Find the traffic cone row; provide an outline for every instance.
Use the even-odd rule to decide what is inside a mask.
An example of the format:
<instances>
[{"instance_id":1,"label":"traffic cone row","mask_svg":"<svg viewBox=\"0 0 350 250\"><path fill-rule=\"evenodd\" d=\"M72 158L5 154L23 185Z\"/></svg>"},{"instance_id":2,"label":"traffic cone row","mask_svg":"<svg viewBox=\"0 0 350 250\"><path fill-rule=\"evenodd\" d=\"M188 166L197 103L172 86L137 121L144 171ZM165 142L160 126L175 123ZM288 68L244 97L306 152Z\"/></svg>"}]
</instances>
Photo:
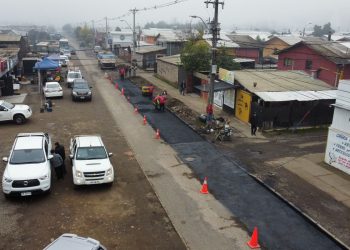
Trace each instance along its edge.
<instances>
[{"instance_id":1,"label":"traffic cone row","mask_svg":"<svg viewBox=\"0 0 350 250\"><path fill-rule=\"evenodd\" d=\"M121 90L121 95L124 96L124 93L125 91L123 87Z\"/></svg>"},{"instance_id":2,"label":"traffic cone row","mask_svg":"<svg viewBox=\"0 0 350 250\"><path fill-rule=\"evenodd\" d=\"M143 120L143 125L146 125L147 123L146 115L144 115Z\"/></svg>"},{"instance_id":3,"label":"traffic cone row","mask_svg":"<svg viewBox=\"0 0 350 250\"><path fill-rule=\"evenodd\" d=\"M137 114L138 112L138 107L136 105L134 108L134 113Z\"/></svg>"}]
</instances>

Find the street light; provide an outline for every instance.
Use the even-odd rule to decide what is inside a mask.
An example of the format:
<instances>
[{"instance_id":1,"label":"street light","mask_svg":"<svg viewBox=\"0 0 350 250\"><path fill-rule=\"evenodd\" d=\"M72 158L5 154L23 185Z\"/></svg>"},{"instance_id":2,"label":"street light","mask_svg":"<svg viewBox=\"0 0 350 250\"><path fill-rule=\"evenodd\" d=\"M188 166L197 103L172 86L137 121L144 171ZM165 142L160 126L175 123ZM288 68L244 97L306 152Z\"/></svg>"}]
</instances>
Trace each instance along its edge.
<instances>
[{"instance_id":1,"label":"street light","mask_svg":"<svg viewBox=\"0 0 350 250\"><path fill-rule=\"evenodd\" d=\"M127 21L123 19L122 19L119 21L125 22L131 31L133 31L132 27L131 27Z\"/></svg>"},{"instance_id":2,"label":"street light","mask_svg":"<svg viewBox=\"0 0 350 250\"><path fill-rule=\"evenodd\" d=\"M305 35L306 28L310 25L312 25L312 24L310 21L303 29L302 37L306 36Z\"/></svg>"}]
</instances>

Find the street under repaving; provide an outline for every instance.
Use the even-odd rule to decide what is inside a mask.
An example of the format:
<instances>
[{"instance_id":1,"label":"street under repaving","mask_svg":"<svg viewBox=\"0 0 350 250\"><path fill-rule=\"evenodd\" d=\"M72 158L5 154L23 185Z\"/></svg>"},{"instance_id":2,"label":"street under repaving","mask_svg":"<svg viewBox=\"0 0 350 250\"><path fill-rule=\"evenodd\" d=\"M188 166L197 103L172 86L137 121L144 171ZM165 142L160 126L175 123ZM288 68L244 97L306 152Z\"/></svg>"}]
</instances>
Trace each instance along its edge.
<instances>
[{"instance_id":1,"label":"street under repaving","mask_svg":"<svg viewBox=\"0 0 350 250\"><path fill-rule=\"evenodd\" d=\"M36 87L29 85L25 87L29 93L25 102L33 107L34 115L24 126L15 126L11 124L3 124L0 131L1 145L0 152L2 156L7 156L16 134L22 132L48 132L54 141L59 141L68 149L69 141L72 136L80 134L100 134L109 152L115 153L111 160L116 172L116 181L112 187L102 186L87 186L75 190L73 186L70 165L67 160L68 175L61 181L54 180L51 195L7 200L1 197L0 234L2 239L0 249L40 249L62 233L73 233L97 239L109 249L215 249L249 249L246 244L254 227L259 227L259 242L266 249L341 249L336 243L289 206L249 176L234 159L229 158L217 148L201 137L183 122L170 112L155 112L150 98L142 97L140 89L128 80L121 81L112 71L112 82L125 89L125 96L130 97L130 103L104 76L91 52L80 51L73 62L83 70L84 76L93 87L93 102L71 102L70 89L64 88L64 99L54 99L54 109L52 113L39 113L40 105L40 98ZM199 194L200 182L208 176L210 196ZM159 129L162 140L154 139L154 129ZM141 114L146 116L148 124L143 126ZM140 115L134 113L134 105L137 105Z\"/></svg>"}]
</instances>

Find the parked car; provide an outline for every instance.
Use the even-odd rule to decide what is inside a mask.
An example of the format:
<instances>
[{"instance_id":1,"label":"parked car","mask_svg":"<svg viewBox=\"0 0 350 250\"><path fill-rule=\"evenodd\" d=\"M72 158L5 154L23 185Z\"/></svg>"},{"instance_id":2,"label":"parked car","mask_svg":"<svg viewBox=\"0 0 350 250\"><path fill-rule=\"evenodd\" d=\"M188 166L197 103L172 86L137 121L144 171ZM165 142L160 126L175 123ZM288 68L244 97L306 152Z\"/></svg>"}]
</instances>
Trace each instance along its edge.
<instances>
[{"instance_id":1,"label":"parked car","mask_svg":"<svg viewBox=\"0 0 350 250\"><path fill-rule=\"evenodd\" d=\"M9 121L13 120L16 124L23 124L32 114L32 110L28 105L18 104L15 105L11 103L7 102L3 100L0 100L0 121Z\"/></svg>"},{"instance_id":2,"label":"parked car","mask_svg":"<svg viewBox=\"0 0 350 250\"><path fill-rule=\"evenodd\" d=\"M73 83L74 80L77 79L83 79L83 77L80 71L81 70L69 70L67 74L67 85L70 89L72 87Z\"/></svg>"},{"instance_id":3,"label":"parked car","mask_svg":"<svg viewBox=\"0 0 350 250\"><path fill-rule=\"evenodd\" d=\"M63 98L63 91L61 85L57 82L46 82L45 86L43 87L43 91L44 95L46 98L55 97L59 97Z\"/></svg>"},{"instance_id":4,"label":"parked car","mask_svg":"<svg viewBox=\"0 0 350 250\"><path fill-rule=\"evenodd\" d=\"M114 179L114 170L113 166L110 161L109 157L111 157L113 153L108 153L99 135L79 135L71 139L70 146L70 157L72 161L72 169L73 181L74 185L83 185L100 184L107 183L112 186Z\"/></svg>"},{"instance_id":5,"label":"parked car","mask_svg":"<svg viewBox=\"0 0 350 250\"><path fill-rule=\"evenodd\" d=\"M9 157L4 157L3 161L7 163L2 180L2 187L5 197L14 196L29 196L45 192L49 192L51 187L51 169L50 160L53 156L50 154L51 146L51 139L47 133L21 133L17 135L10 153Z\"/></svg>"},{"instance_id":6,"label":"parked car","mask_svg":"<svg viewBox=\"0 0 350 250\"><path fill-rule=\"evenodd\" d=\"M91 101L92 99L92 93L91 88L86 80L82 79L75 79L73 82L72 92L71 93L72 99L73 101L82 100L86 100Z\"/></svg>"},{"instance_id":7,"label":"parked car","mask_svg":"<svg viewBox=\"0 0 350 250\"><path fill-rule=\"evenodd\" d=\"M102 51L102 50L101 46L94 46L94 51L96 54L101 51Z\"/></svg>"},{"instance_id":8,"label":"parked car","mask_svg":"<svg viewBox=\"0 0 350 250\"><path fill-rule=\"evenodd\" d=\"M69 60L71 57L71 51L68 49L63 49L60 51L60 55L63 55L68 57Z\"/></svg>"},{"instance_id":9,"label":"parked car","mask_svg":"<svg viewBox=\"0 0 350 250\"><path fill-rule=\"evenodd\" d=\"M67 249L88 250L107 250L104 246L100 244L100 242L94 239L90 238L86 238L78 236L75 234L63 234L46 247L45 246L44 250L60 250Z\"/></svg>"},{"instance_id":10,"label":"parked car","mask_svg":"<svg viewBox=\"0 0 350 250\"><path fill-rule=\"evenodd\" d=\"M67 67L69 62L69 60L68 56L64 55L60 55L59 64L60 67Z\"/></svg>"}]
</instances>

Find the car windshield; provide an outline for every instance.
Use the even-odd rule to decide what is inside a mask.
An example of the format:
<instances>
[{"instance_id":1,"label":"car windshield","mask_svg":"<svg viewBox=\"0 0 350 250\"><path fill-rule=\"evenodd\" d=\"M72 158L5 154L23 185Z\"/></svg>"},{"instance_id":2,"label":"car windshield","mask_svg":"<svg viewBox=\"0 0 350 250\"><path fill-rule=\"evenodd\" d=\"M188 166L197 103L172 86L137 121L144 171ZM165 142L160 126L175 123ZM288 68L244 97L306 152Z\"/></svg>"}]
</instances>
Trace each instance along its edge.
<instances>
[{"instance_id":1,"label":"car windshield","mask_svg":"<svg viewBox=\"0 0 350 250\"><path fill-rule=\"evenodd\" d=\"M15 105L12 104L5 101L2 103L2 106L8 109L13 109Z\"/></svg>"},{"instance_id":2,"label":"car windshield","mask_svg":"<svg viewBox=\"0 0 350 250\"><path fill-rule=\"evenodd\" d=\"M104 59L114 59L115 58L114 55L110 55L109 54L105 55L100 56Z\"/></svg>"},{"instance_id":3,"label":"car windshield","mask_svg":"<svg viewBox=\"0 0 350 250\"><path fill-rule=\"evenodd\" d=\"M103 159L107 158L107 155L105 150L104 147L80 147L82 148L78 148L76 159L79 160L84 160L99 159Z\"/></svg>"},{"instance_id":4,"label":"car windshield","mask_svg":"<svg viewBox=\"0 0 350 250\"><path fill-rule=\"evenodd\" d=\"M14 150L10 160L11 165L12 164L23 164L40 163L45 162L45 155L42 149L23 149L19 150Z\"/></svg>"},{"instance_id":5,"label":"car windshield","mask_svg":"<svg viewBox=\"0 0 350 250\"><path fill-rule=\"evenodd\" d=\"M69 73L68 76L68 78L81 78L81 75L78 73Z\"/></svg>"},{"instance_id":6,"label":"car windshield","mask_svg":"<svg viewBox=\"0 0 350 250\"><path fill-rule=\"evenodd\" d=\"M85 84L81 83L75 83L74 86L75 89L86 89L89 87Z\"/></svg>"},{"instance_id":7,"label":"car windshield","mask_svg":"<svg viewBox=\"0 0 350 250\"><path fill-rule=\"evenodd\" d=\"M57 84L47 84L46 87L50 89L60 88L59 87L59 85Z\"/></svg>"}]
</instances>

